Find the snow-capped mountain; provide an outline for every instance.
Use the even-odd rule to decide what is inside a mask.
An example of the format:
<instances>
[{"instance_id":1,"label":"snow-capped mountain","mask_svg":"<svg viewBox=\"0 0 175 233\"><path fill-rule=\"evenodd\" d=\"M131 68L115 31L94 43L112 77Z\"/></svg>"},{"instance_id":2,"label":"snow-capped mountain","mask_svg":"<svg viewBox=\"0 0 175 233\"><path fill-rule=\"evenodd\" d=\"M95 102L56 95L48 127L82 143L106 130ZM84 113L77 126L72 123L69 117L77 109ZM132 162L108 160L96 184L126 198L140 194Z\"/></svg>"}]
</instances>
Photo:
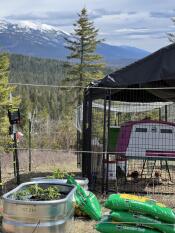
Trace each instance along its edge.
<instances>
[{"instance_id":1,"label":"snow-capped mountain","mask_svg":"<svg viewBox=\"0 0 175 233\"><path fill-rule=\"evenodd\" d=\"M18 23L14 23L8 22L4 20L0 20L0 51L7 51L11 53L21 54L26 55L47 58L61 59L65 60L69 52L64 46L65 41L64 40L65 37L70 37L70 34L61 30L57 27L45 24L34 23L30 21L22 21ZM117 65L124 65L141 58L149 54L148 52L137 48L125 46L113 46L105 43L101 43L97 48L97 52L103 56L105 61L110 64Z\"/></svg>"}]
</instances>

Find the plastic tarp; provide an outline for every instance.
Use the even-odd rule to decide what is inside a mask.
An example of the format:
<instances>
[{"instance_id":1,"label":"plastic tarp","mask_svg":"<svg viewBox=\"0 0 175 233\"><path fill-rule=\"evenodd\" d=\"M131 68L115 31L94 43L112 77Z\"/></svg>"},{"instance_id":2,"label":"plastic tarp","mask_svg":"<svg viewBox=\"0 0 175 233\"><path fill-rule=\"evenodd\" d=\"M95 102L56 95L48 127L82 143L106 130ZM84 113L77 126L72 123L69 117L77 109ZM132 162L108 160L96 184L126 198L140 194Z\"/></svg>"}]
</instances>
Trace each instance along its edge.
<instances>
[{"instance_id":1,"label":"plastic tarp","mask_svg":"<svg viewBox=\"0 0 175 233\"><path fill-rule=\"evenodd\" d=\"M111 89L111 99L114 100L132 102L164 102L175 101L175 67L174 63L175 59L175 44L171 44L148 56L126 67L115 72L109 74L102 79L101 80L97 80L90 84L86 91L86 97L89 96L93 99L101 99L105 98L106 87ZM145 88L145 90L141 90L141 88ZM146 89L148 88L155 88L153 89ZM126 89L130 87L132 89Z\"/></svg>"},{"instance_id":2,"label":"plastic tarp","mask_svg":"<svg viewBox=\"0 0 175 233\"><path fill-rule=\"evenodd\" d=\"M161 102L143 103L133 103L123 102L119 102L115 104L117 106L111 106L110 111L116 113L134 113L145 112L150 111L155 109L164 107L164 106L172 104L172 102ZM76 116L76 120L75 125L77 129L81 132L82 132L83 113L83 106L81 105L82 106L78 106L76 111L75 112ZM93 108L101 109L102 110L104 109L104 105L99 103L93 102L92 105ZM108 111L108 105L106 108L107 108Z\"/></svg>"}]
</instances>

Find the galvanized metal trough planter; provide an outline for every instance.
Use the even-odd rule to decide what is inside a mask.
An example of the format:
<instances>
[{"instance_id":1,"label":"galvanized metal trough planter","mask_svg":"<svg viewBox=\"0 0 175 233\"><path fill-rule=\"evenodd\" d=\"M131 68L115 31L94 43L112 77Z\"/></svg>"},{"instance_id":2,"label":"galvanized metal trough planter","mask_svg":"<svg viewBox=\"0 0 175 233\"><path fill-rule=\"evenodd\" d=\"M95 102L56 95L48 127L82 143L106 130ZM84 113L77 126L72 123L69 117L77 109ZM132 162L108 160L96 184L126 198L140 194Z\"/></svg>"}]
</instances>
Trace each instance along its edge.
<instances>
[{"instance_id":1,"label":"galvanized metal trough planter","mask_svg":"<svg viewBox=\"0 0 175 233\"><path fill-rule=\"evenodd\" d=\"M30 179L32 180L31 181L47 180L52 180L62 183L60 184L65 184L67 183L67 179L51 179L47 177L35 177ZM83 178L77 177L79 178L75 178L76 182L83 187L86 191L88 190L88 186L89 182L88 178Z\"/></svg>"},{"instance_id":2,"label":"galvanized metal trough planter","mask_svg":"<svg viewBox=\"0 0 175 233\"><path fill-rule=\"evenodd\" d=\"M74 193L76 189L74 186L66 184L61 184L57 181L53 180L41 180L39 181L23 183L16 188L9 192L3 196L3 222L2 227L4 233L65 233L69 233L72 219L74 214L74 209L72 200L73 200ZM47 201L33 201L15 200L14 197L15 193L24 190L33 184L37 184L43 187L55 186L59 188L60 193L65 193L65 198L63 199Z\"/></svg>"}]
</instances>

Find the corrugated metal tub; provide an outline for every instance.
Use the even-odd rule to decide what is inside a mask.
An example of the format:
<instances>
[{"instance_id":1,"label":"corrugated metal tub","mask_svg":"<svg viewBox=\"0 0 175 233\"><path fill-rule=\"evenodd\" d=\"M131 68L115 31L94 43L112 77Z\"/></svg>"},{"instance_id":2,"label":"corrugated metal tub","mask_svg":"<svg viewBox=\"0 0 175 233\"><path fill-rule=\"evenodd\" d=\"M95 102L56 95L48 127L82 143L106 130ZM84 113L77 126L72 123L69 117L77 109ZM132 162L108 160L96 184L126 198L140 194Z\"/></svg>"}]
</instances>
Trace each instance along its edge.
<instances>
[{"instance_id":1,"label":"corrugated metal tub","mask_svg":"<svg viewBox=\"0 0 175 233\"><path fill-rule=\"evenodd\" d=\"M88 186L89 182L88 178L82 178L78 177L80 178L75 178L76 182L80 185L87 191L88 191ZM46 177L34 177L36 178L31 178L31 181L47 180L54 180L60 182L60 184L65 184L67 183L67 179L53 179Z\"/></svg>"},{"instance_id":2,"label":"corrugated metal tub","mask_svg":"<svg viewBox=\"0 0 175 233\"><path fill-rule=\"evenodd\" d=\"M39 181L24 183L20 185L16 188L3 196L3 232L8 233L33 233L31 232L40 233L69 233L71 225L70 223L73 217L74 212L73 201L72 203L74 193L76 189L74 186L66 184L60 184L54 180L54 181L49 180L49 181L43 180L45 181ZM64 199L49 201L29 201L15 200L13 197L16 192L23 190L33 184L38 184L42 186L47 187L53 185L59 187L60 192L67 194Z\"/></svg>"}]
</instances>

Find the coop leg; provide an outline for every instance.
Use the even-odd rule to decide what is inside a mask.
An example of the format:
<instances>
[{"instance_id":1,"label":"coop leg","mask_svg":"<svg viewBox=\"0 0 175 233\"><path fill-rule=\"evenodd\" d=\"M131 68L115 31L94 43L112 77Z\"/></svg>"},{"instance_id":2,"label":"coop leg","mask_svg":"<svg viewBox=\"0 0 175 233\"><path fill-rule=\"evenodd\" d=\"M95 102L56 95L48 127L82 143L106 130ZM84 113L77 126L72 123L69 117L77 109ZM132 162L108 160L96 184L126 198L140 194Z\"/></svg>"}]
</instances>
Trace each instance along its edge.
<instances>
[{"instance_id":1,"label":"coop leg","mask_svg":"<svg viewBox=\"0 0 175 233\"><path fill-rule=\"evenodd\" d=\"M170 181L172 181L171 176L170 169L169 171L168 161L167 160L165 161L166 165L166 169L168 173Z\"/></svg>"},{"instance_id":2,"label":"coop leg","mask_svg":"<svg viewBox=\"0 0 175 233\"><path fill-rule=\"evenodd\" d=\"M127 181L127 160L125 160L125 184Z\"/></svg>"},{"instance_id":3,"label":"coop leg","mask_svg":"<svg viewBox=\"0 0 175 233\"><path fill-rule=\"evenodd\" d=\"M147 160L144 160L144 161L141 173L141 178L142 178L145 167L146 163Z\"/></svg>"},{"instance_id":4,"label":"coop leg","mask_svg":"<svg viewBox=\"0 0 175 233\"><path fill-rule=\"evenodd\" d=\"M119 186L118 179L119 178L118 175L117 169L118 163L118 157L116 154L115 158L116 156L115 161L116 159L116 177L115 190L117 194L119 190L118 187Z\"/></svg>"},{"instance_id":5,"label":"coop leg","mask_svg":"<svg viewBox=\"0 0 175 233\"><path fill-rule=\"evenodd\" d=\"M154 163L151 174L151 179L153 177L153 173L156 165L156 161L155 159Z\"/></svg>"}]
</instances>

